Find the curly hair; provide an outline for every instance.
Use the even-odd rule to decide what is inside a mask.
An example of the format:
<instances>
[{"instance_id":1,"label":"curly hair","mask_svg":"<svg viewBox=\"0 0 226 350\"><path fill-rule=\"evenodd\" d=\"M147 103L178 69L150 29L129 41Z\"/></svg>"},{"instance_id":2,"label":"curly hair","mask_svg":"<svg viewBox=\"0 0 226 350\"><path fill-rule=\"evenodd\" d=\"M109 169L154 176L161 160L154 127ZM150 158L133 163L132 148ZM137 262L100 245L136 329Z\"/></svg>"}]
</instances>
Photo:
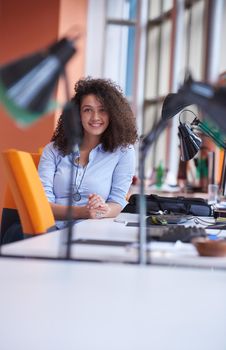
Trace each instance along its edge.
<instances>
[{"instance_id":1,"label":"curly hair","mask_svg":"<svg viewBox=\"0 0 226 350\"><path fill-rule=\"evenodd\" d=\"M75 84L75 94L71 101L76 104L80 108L83 97L90 94L94 94L103 105L109 116L109 124L107 128L101 136L101 142L104 150L112 152L120 146L125 147L135 143L138 138L136 125L136 121L129 103L123 94L121 88L109 79L94 79L88 76L87 78L81 79ZM64 155L69 154L68 140L65 134L63 124L63 119L61 115L54 133L51 139L54 143L54 147L58 148Z\"/></svg>"}]
</instances>

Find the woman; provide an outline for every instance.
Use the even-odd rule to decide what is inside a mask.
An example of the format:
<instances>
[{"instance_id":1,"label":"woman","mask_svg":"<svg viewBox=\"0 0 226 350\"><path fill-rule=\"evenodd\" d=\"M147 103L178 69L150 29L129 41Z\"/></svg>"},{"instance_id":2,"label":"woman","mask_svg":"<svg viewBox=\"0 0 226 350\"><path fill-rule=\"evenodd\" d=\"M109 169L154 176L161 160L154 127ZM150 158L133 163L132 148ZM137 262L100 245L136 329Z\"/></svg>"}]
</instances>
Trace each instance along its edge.
<instances>
[{"instance_id":1,"label":"woman","mask_svg":"<svg viewBox=\"0 0 226 350\"><path fill-rule=\"evenodd\" d=\"M86 78L78 81L75 86L75 94L71 101L79 107L81 124L83 135L79 150L72 153L69 150L69 143L65 135L62 115L59 119L57 127L49 144L44 148L39 167L39 174L56 220L56 227L63 228L67 217L70 175L70 168L74 166L72 219L76 220L89 218L94 219L116 217L126 204L126 195L129 189L135 170L135 154L133 145L137 139L137 133L135 119L128 102L119 88L111 80Z\"/></svg>"}]
</instances>

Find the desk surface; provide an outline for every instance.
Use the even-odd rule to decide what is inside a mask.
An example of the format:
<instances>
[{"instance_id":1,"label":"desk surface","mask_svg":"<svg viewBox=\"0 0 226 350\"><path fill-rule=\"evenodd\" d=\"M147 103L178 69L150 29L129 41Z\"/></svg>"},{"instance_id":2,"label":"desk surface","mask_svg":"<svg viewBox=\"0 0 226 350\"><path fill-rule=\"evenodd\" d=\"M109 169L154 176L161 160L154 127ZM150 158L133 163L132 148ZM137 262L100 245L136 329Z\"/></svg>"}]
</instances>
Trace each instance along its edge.
<instances>
[{"instance_id":1,"label":"desk surface","mask_svg":"<svg viewBox=\"0 0 226 350\"><path fill-rule=\"evenodd\" d=\"M222 268L226 269L226 258L200 257L192 244L184 244L179 242L175 243L164 243L152 242L150 246L150 251L149 256L152 263L161 264L167 264L173 266L189 266L217 268ZM137 242L138 228L125 226L125 224L113 221L113 219L103 219L101 220L84 220L73 227L73 238L94 239L101 240ZM15 243L6 245L2 247L2 254L31 255L31 256L56 257L62 254L61 249L66 236L66 230L61 230L30 239ZM74 244L72 250L72 257L80 259L99 259L110 262L121 262L125 261L132 262L137 262L138 256L136 245L132 246L123 247Z\"/></svg>"},{"instance_id":2,"label":"desk surface","mask_svg":"<svg viewBox=\"0 0 226 350\"><path fill-rule=\"evenodd\" d=\"M56 350L60 349L75 350L135 350L139 349L172 350L226 350L225 326L226 322L226 271L217 271L183 268L178 269L165 267L149 266L144 267L131 265L38 261L22 259L14 259L10 260L1 258L0 263L0 277L1 281L0 296L0 306L1 310L0 323L1 350L41 350Z\"/></svg>"},{"instance_id":3,"label":"desk surface","mask_svg":"<svg viewBox=\"0 0 226 350\"><path fill-rule=\"evenodd\" d=\"M151 350L182 350L226 350L225 326L226 322L226 270L208 269L174 268L170 266L143 266L123 264L79 263L72 261L48 261L0 258L0 278L1 282L0 293L0 328L1 350L41 350L56 350L60 349L75 350ZM87 220L76 225L74 233L75 237L100 238L136 239L137 228L124 226L109 219L103 220ZM66 236L63 230L2 247L4 253L55 256L59 251L59 242ZM85 256L89 253L100 255L109 254L120 256L126 252L106 251L106 247L88 247L75 245L73 253ZM182 259L202 261L193 250L193 257L187 256ZM181 260L178 256L176 265L180 265ZM134 257L134 250L127 255Z\"/></svg>"}]
</instances>

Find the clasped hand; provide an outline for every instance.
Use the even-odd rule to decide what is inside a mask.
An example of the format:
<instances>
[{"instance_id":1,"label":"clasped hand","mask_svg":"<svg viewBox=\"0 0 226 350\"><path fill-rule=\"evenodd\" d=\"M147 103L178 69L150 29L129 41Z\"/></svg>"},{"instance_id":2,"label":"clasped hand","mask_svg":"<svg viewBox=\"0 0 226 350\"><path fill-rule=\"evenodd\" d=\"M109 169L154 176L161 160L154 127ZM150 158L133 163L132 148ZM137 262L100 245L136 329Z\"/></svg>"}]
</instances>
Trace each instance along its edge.
<instances>
[{"instance_id":1,"label":"clasped hand","mask_svg":"<svg viewBox=\"0 0 226 350\"><path fill-rule=\"evenodd\" d=\"M105 217L109 213L110 209L109 205L108 205L100 195L95 194L91 194L88 199L87 210L88 208L90 218L93 219L99 219Z\"/></svg>"}]
</instances>

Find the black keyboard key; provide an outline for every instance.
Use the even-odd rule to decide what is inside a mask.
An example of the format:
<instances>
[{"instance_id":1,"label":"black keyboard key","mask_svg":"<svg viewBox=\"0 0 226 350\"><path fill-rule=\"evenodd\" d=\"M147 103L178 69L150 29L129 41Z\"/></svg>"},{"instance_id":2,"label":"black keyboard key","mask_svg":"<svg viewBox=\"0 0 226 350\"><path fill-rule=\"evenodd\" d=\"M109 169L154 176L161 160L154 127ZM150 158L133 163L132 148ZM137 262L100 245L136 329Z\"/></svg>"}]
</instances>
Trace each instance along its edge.
<instances>
[{"instance_id":1,"label":"black keyboard key","mask_svg":"<svg viewBox=\"0 0 226 350\"><path fill-rule=\"evenodd\" d=\"M148 234L150 237L152 239L164 242L175 242L179 240L182 242L186 243L190 243L193 238L198 237L206 237L207 235L204 228L196 227L197 226L186 227L182 225L171 225L167 226L161 226L156 230L157 227L151 226L153 227L149 227L149 231Z\"/></svg>"}]
</instances>

